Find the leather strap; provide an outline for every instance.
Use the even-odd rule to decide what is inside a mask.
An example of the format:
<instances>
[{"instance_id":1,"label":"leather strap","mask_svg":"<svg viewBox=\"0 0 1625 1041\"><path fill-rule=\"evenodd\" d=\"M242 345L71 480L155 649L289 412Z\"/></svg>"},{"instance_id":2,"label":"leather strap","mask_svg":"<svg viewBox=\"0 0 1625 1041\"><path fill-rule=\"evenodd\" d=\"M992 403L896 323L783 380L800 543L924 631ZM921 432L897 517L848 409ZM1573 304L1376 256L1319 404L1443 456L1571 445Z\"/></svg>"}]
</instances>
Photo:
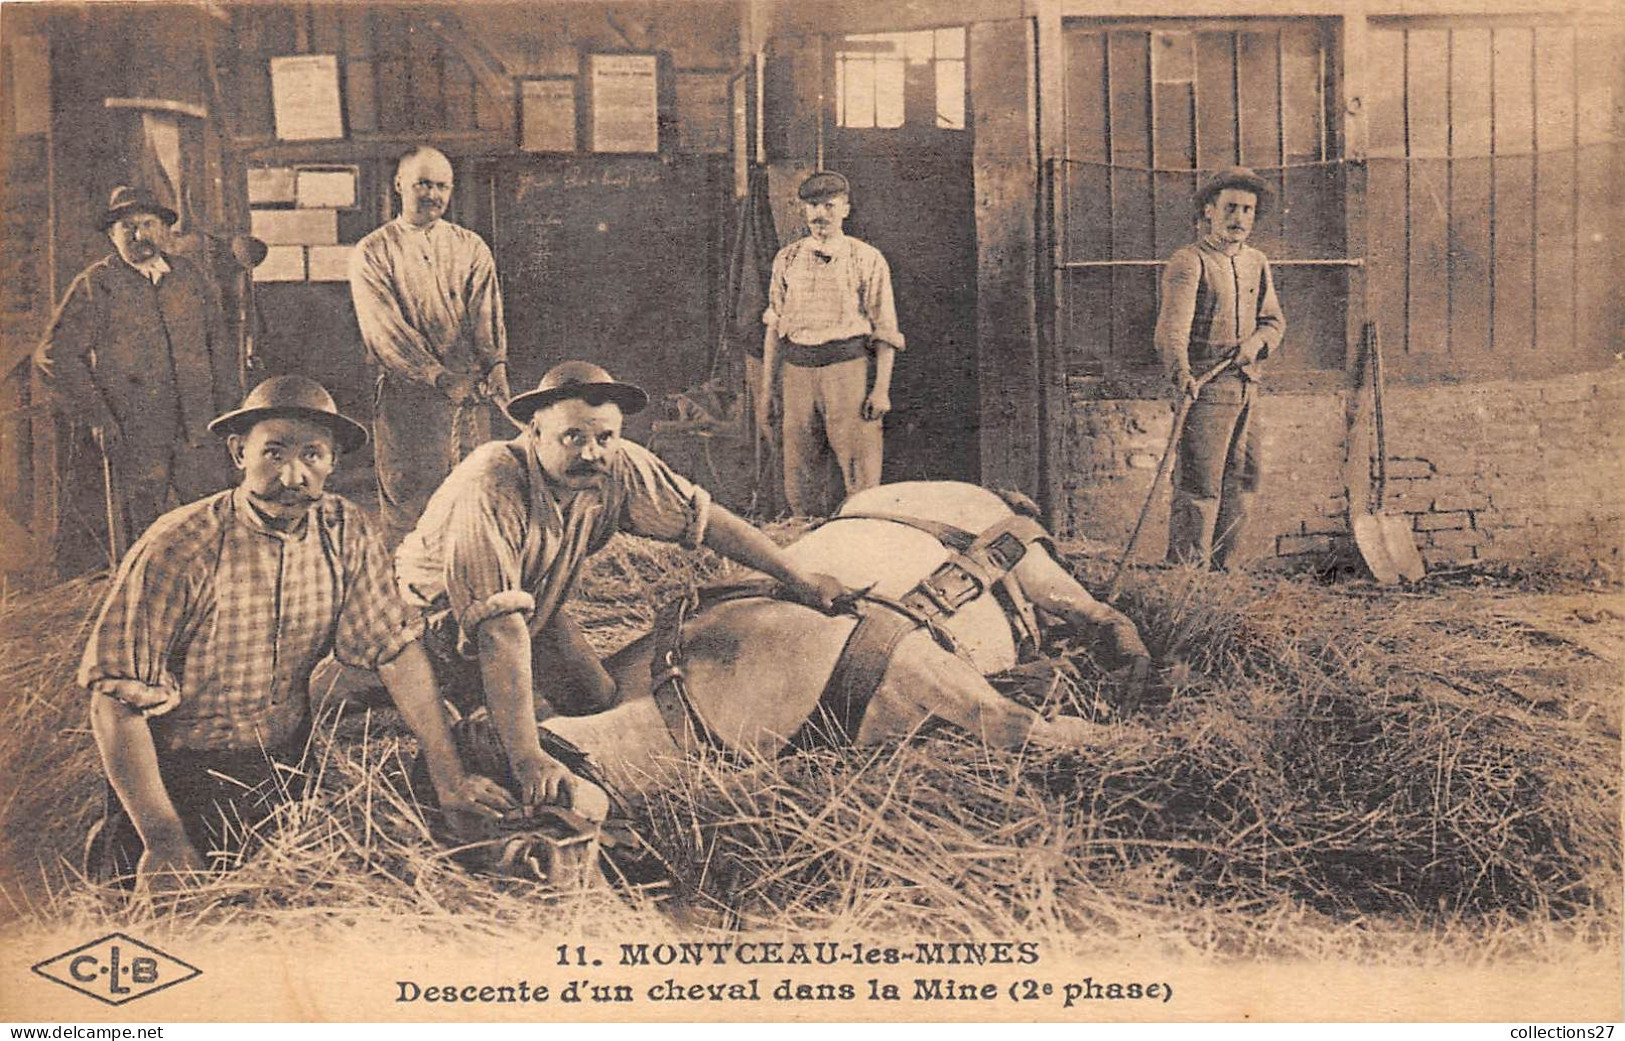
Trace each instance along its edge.
<instances>
[{"instance_id":1,"label":"leather strap","mask_svg":"<svg viewBox=\"0 0 1625 1041\"><path fill-rule=\"evenodd\" d=\"M820 748L844 748L854 744L870 703L900 642L920 627L919 623L907 614L879 605L864 611L857 626L847 640L813 713L789 739L783 754Z\"/></svg>"}]
</instances>

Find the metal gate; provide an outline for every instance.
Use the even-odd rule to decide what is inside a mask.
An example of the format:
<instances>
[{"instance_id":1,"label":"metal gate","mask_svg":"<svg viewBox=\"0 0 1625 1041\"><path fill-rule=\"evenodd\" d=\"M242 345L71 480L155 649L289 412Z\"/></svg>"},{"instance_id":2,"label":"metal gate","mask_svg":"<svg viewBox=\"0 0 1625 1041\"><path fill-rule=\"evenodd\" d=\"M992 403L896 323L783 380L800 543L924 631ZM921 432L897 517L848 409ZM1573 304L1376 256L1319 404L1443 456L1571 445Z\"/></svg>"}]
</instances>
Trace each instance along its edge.
<instances>
[{"instance_id":1,"label":"metal gate","mask_svg":"<svg viewBox=\"0 0 1625 1041\"><path fill-rule=\"evenodd\" d=\"M1198 235L1192 198L1202 176L1233 164L1249 165L1274 186L1277 206L1256 225L1252 241L1269 255L1291 331L1279 368L1341 369L1344 361L1350 274L1363 260L1346 256L1346 170L1329 100L1335 97L1335 39L1330 25L1318 19L1162 19L1145 23L1092 19L1067 22L1065 37L1065 152L1049 164L1047 197L1053 242L1053 327L1063 346L1067 375L1135 376L1158 368L1152 338L1158 303L1158 274L1169 253Z\"/></svg>"}]
</instances>

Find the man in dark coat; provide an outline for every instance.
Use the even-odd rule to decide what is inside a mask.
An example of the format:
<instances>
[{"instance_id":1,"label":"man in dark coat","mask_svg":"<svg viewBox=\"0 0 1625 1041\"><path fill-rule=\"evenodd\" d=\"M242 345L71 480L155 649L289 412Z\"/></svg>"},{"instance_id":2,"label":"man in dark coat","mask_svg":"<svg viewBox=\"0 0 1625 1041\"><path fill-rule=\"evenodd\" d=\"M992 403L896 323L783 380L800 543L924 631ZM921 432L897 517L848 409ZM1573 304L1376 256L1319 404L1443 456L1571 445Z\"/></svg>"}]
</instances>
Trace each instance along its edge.
<instances>
[{"instance_id":1,"label":"man in dark coat","mask_svg":"<svg viewBox=\"0 0 1625 1041\"><path fill-rule=\"evenodd\" d=\"M207 430L209 421L241 398L236 361L213 290L196 265L163 249L177 215L146 190L122 186L114 190L100 224L116 251L86 268L73 280L35 357L42 381L54 393L77 433L88 429L100 451L108 508L100 514L113 520L112 545L125 548L172 504L191 501L227 486L229 473L223 449ZM92 531L107 523L96 517Z\"/></svg>"}]
</instances>

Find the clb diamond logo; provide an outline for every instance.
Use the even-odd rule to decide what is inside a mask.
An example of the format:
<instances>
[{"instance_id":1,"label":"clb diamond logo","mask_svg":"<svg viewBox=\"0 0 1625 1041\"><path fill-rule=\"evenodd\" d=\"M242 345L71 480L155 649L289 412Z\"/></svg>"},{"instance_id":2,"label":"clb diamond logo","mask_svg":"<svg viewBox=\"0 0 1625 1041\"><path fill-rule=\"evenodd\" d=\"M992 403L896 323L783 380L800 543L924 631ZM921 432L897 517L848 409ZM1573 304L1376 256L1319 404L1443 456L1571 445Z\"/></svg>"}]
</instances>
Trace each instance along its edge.
<instances>
[{"instance_id":1,"label":"clb diamond logo","mask_svg":"<svg viewBox=\"0 0 1625 1041\"><path fill-rule=\"evenodd\" d=\"M34 965L35 973L108 1004L118 1006L202 975L201 970L121 933L113 933Z\"/></svg>"}]
</instances>

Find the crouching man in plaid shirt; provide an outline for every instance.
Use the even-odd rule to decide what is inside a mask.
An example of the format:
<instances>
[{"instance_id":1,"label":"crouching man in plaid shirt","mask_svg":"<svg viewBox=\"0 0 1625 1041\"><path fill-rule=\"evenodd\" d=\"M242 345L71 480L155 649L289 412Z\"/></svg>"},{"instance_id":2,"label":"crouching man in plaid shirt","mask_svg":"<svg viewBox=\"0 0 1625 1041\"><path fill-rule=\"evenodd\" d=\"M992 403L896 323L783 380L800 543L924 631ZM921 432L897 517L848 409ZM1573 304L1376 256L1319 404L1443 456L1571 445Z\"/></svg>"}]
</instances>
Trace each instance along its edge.
<instances>
[{"instance_id":1,"label":"crouching man in plaid shirt","mask_svg":"<svg viewBox=\"0 0 1625 1041\"><path fill-rule=\"evenodd\" d=\"M420 640L422 624L399 598L387 552L368 519L350 502L322 490L340 455L366 443L366 429L339 413L328 391L303 376L280 376L263 382L238 409L214 419L208 429L226 438L233 462L244 476L239 486L171 511L156 521L126 555L116 574L84 653L77 680L91 692L91 723L109 781L105 818L87 842L87 873L97 879L172 884L184 873L205 870L209 852L233 861L243 838L301 786L297 768L311 729L310 677L316 664L330 653L347 665L376 671L410 727L418 734L441 805L491 817L512 805L500 788L485 778L468 776L460 765Z\"/></svg>"}]
</instances>

